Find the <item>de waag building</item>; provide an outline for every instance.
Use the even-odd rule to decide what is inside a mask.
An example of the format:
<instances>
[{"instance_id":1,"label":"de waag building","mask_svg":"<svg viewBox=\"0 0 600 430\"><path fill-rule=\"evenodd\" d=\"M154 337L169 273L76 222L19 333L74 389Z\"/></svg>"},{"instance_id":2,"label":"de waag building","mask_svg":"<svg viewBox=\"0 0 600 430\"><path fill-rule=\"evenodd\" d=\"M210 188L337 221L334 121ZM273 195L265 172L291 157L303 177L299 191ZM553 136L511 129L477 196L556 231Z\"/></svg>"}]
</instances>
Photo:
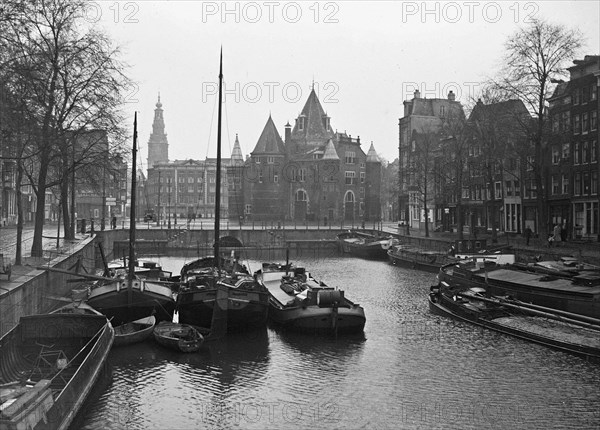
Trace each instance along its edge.
<instances>
[{"instance_id":1,"label":"de waag building","mask_svg":"<svg viewBox=\"0 0 600 430\"><path fill-rule=\"evenodd\" d=\"M345 133L339 133L332 128L329 116L325 113L313 88L293 127L288 122L284 128L285 132L283 140L270 115L250 156L242 163L231 163L227 168L229 218L250 221L292 221L297 223L316 222L322 225L350 222L357 223L380 220L381 163L372 144L367 154L361 148L360 137L353 138Z\"/></svg>"}]
</instances>

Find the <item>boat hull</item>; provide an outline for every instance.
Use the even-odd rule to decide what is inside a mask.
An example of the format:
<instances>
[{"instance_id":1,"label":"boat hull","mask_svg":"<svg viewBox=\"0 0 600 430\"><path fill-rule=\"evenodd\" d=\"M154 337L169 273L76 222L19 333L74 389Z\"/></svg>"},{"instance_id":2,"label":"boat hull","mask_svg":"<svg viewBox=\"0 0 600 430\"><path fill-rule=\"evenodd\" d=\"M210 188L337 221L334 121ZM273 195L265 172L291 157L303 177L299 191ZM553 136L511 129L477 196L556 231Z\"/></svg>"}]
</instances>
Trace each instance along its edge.
<instances>
[{"instance_id":1,"label":"boat hull","mask_svg":"<svg viewBox=\"0 0 600 430\"><path fill-rule=\"evenodd\" d=\"M414 269L435 273L439 272L442 265L448 263L447 257L439 255L429 254L431 255L424 254L420 255L416 252L412 254L408 253L404 254L399 254L395 253L391 250L388 250L387 255L391 263L398 266Z\"/></svg>"},{"instance_id":2,"label":"boat hull","mask_svg":"<svg viewBox=\"0 0 600 430\"><path fill-rule=\"evenodd\" d=\"M257 272L256 276L269 292L269 319L274 323L284 328L296 331L340 333L359 332L364 330L366 319L363 308L344 297L343 291L333 289L309 276L303 276L303 281L294 285L306 288L301 294L293 290L290 283L290 274L295 272L288 267L287 270L273 270L269 264L263 264L263 271ZM289 291L289 293L284 292L284 288ZM304 274L304 268L300 271Z\"/></svg>"},{"instance_id":3,"label":"boat hull","mask_svg":"<svg viewBox=\"0 0 600 430\"><path fill-rule=\"evenodd\" d=\"M269 309L267 292L255 292L237 291L232 288L228 288L226 311L227 315L227 325L228 331L236 331L264 327L266 323ZM213 320L213 312L216 302L217 288L205 288L179 292L177 299L177 309L180 323L188 324L196 326L210 328Z\"/></svg>"},{"instance_id":4,"label":"boat hull","mask_svg":"<svg viewBox=\"0 0 600 430\"><path fill-rule=\"evenodd\" d=\"M153 334L156 341L162 346L181 352L195 352L199 350L204 340L202 335L198 331L197 329L187 324L181 324L163 321L154 328Z\"/></svg>"},{"instance_id":5,"label":"boat hull","mask_svg":"<svg viewBox=\"0 0 600 430\"><path fill-rule=\"evenodd\" d=\"M36 315L21 318L20 323L0 340L0 383L5 383L27 377L37 383L35 388L17 399L11 406L3 411L3 415L0 419L0 429L11 429L30 428L38 430L66 429L70 425L103 369L114 339L114 330L104 316L72 313Z\"/></svg>"},{"instance_id":6,"label":"boat hull","mask_svg":"<svg viewBox=\"0 0 600 430\"><path fill-rule=\"evenodd\" d=\"M457 284L470 287L482 286L489 289L490 294L497 296L504 296L508 295L520 301L599 319L600 315L600 286L590 286L574 285L571 279L548 276L548 274L529 272L519 269L507 267L496 267L489 269L469 269L467 265L445 265L439 270L438 279L452 285Z\"/></svg>"},{"instance_id":7,"label":"boat hull","mask_svg":"<svg viewBox=\"0 0 600 430\"><path fill-rule=\"evenodd\" d=\"M137 343L147 340L152 334L156 323L156 319L153 315L142 319L140 319L127 323L115 327L115 335L114 346L123 346Z\"/></svg>"},{"instance_id":8,"label":"boat hull","mask_svg":"<svg viewBox=\"0 0 600 430\"><path fill-rule=\"evenodd\" d=\"M594 346L571 342L557 336L551 332L542 333L521 329L515 324L509 324L510 319L515 316L500 309L494 311L490 314L469 308L438 291L430 293L429 298L429 307L431 312L477 325L491 330L556 349L566 352L578 355L590 360L596 361L600 361L600 343ZM576 330L583 330L573 326L568 330L573 334ZM592 334L594 337L597 333Z\"/></svg>"},{"instance_id":9,"label":"boat hull","mask_svg":"<svg viewBox=\"0 0 600 430\"><path fill-rule=\"evenodd\" d=\"M331 308L320 308L315 306L287 308L283 308L278 304L272 304L269 311L269 318L275 323L286 329L303 332L332 332L345 333L360 332L364 330L366 320L363 307L352 307L354 308L339 307L335 309Z\"/></svg>"},{"instance_id":10,"label":"boat hull","mask_svg":"<svg viewBox=\"0 0 600 430\"><path fill-rule=\"evenodd\" d=\"M121 280L97 286L92 289L87 302L91 306L108 317L114 325L118 325L144 318L153 313L157 321L171 321L173 317L175 302L172 296L171 289L167 286L141 280L134 280L130 291L127 280Z\"/></svg>"}]
</instances>

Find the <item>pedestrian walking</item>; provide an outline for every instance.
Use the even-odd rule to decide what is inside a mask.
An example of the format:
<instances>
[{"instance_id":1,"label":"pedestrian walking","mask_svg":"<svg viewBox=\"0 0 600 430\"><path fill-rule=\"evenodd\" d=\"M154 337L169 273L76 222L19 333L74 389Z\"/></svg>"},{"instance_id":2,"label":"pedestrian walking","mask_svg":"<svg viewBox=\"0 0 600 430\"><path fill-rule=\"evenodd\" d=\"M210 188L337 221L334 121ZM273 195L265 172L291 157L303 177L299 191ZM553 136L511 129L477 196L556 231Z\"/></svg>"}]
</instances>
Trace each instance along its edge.
<instances>
[{"instance_id":1,"label":"pedestrian walking","mask_svg":"<svg viewBox=\"0 0 600 430\"><path fill-rule=\"evenodd\" d=\"M560 245L562 237L561 236L561 226L560 224L556 224L554 227L553 232L554 241L557 247L562 246Z\"/></svg>"},{"instance_id":2,"label":"pedestrian walking","mask_svg":"<svg viewBox=\"0 0 600 430\"><path fill-rule=\"evenodd\" d=\"M525 233L526 245L529 246L531 235L532 237L532 231L530 227L528 225L525 230Z\"/></svg>"}]
</instances>

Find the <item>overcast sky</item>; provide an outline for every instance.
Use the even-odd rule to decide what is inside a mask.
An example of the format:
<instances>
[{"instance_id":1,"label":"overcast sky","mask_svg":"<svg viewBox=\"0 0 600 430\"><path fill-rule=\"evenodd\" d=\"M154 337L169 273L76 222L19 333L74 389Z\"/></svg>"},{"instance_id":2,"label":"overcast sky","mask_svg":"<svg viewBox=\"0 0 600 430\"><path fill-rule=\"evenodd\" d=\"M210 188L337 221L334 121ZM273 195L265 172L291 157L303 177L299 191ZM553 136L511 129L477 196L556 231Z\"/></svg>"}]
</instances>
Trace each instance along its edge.
<instances>
[{"instance_id":1,"label":"overcast sky","mask_svg":"<svg viewBox=\"0 0 600 430\"><path fill-rule=\"evenodd\" d=\"M123 58L131 67L128 74L138 83L128 91L127 113L138 111L138 134L144 169L157 95L160 91L169 143L169 159L202 159L216 156L216 98L219 51L223 46L224 79L226 84L223 129L223 156L228 158L237 132L244 155L252 151L268 118L272 116L281 135L288 120L292 124L304 105L313 83L333 128L361 138L363 152L367 152L372 141L378 154L391 161L397 157L398 119L403 116L403 101L411 97L416 84L424 97L445 97L451 88L464 104L478 92L479 83L498 69L507 37L526 24L529 17L540 17L552 22L578 27L586 37L586 46L581 54L599 54L600 1L490 2L486 1L431 2L381 1L289 2L285 1L245 2L160 1L110 1L90 2L86 15L88 20L102 26L123 49Z\"/></svg>"}]
</instances>

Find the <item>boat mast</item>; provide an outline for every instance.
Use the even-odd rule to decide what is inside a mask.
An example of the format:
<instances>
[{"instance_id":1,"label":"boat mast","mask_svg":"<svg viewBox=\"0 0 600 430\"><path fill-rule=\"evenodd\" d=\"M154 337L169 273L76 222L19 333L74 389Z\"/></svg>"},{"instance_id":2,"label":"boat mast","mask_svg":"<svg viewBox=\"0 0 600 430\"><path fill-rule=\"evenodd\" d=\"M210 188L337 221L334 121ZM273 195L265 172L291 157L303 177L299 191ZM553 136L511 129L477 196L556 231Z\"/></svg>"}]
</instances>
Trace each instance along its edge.
<instances>
[{"instance_id":1,"label":"boat mast","mask_svg":"<svg viewBox=\"0 0 600 430\"><path fill-rule=\"evenodd\" d=\"M214 235L215 239L214 246L214 256L216 263L217 271L220 272L220 256L219 249L220 227L220 198L221 176L221 124L222 102L222 81L223 77L222 68L222 47L221 49L220 60L219 83L218 111L217 140L217 150L216 173L216 193L215 198L216 202L215 209L215 216Z\"/></svg>"},{"instance_id":2,"label":"boat mast","mask_svg":"<svg viewBox=\"0 0 600 430\"><path fill-rule=\"evenodd\" d=\"M136 214L136 186L137 188L136 179L137 169L136 165L137 151L137 112L134 112L134 126L133 139L132 162L131 194L130 220L129 235L129 255L128 276L129 298L131 303L131 295L132 281L134 277L135 245Z\"/></svg>"}]
</instances>

